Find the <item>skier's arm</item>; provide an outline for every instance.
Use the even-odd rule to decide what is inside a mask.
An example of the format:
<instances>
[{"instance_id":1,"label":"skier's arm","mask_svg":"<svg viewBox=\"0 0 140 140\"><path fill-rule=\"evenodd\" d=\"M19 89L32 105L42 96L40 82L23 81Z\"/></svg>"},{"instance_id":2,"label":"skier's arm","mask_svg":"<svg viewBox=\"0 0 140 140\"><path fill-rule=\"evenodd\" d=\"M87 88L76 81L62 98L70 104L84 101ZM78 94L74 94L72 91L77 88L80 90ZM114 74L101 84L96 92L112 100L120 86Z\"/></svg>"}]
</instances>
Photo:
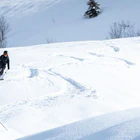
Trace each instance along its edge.
<instances>
[{"instance_id":1,"label":"skier's arm","mask_svg":"<svg viewBox=\"0 0 140 140\"><path fill-rule=\"evenodd\" d=\"M8 56L8 61L7 64L9 70L10 68L10 60Z\"/></svg>"},{"instance_id":2,"label":"skier's arm","mask_svg":"<svg viewBox=\"0 0 140 140\"><path fill-rule=\"evenodd\" d=\"M0 63L2 60L2 56L0 56Z\"/></svg>"}]
</instances>

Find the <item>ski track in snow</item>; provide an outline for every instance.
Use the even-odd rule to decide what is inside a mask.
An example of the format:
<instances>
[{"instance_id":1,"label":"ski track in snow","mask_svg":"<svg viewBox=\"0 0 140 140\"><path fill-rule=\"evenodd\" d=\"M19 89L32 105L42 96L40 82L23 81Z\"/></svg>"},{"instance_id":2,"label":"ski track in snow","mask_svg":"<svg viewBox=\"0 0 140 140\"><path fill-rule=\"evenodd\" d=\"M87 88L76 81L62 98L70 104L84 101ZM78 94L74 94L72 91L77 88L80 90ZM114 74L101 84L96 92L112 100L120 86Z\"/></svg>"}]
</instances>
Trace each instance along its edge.
<instances>
[{"instance_id":1,"label":"ski track in snow","mask_svg":"<svg viewBox=\"0 0 140 140\"><path fill-rule=\"evenodd\" d=\"M50 72L57 76L61 78L65 81L72 85L76 90L75 91L78 89L78 91L74 93L74 97L77 93L78 96L80 94L81 96L81 94L85 96L86 97L91 97L95 99L97 98L96 92L95 88L94 90L92 90L89 88L87 88L83 85L82 85L73 79L66 77L65 77L60 74L56 72L53 72L52 69L49 69Z\"/></svg>"},{"instance_id":2,"label":"ski track in snow","mask_svg":"<svg viewBox=\"0 0 140 140\"><path fill-rule=\"evenodd\" d=\"M113 46L109 46L114 49L115 52L119 52L120 51L119 47Z\"/></svg>"},{"instance_id":3,"label":"ski track in snow","mask_svg":"<svg viewBox=\"0 0 140 140\"><path fill-rule=\"evenodd\" d=\"M35 77L39 75L39 73L38 69L30 69L30 74L29 78L31 78Z\"/></svg>"},{"instance_id":4,"label":"ski track in snow","mask_svg":"<svg viewBox=\"0 0 140 140\"><path fill-rule=\"evenodd\" d=\"M81 61L81 62L85 60L85 59L72 56L70 56L58 55L58 56L62 57L71 58L75 60Z\"/></svg>"},{"instance_id":5,"label":"ski track in snow","mask_svg":"<svg viewBox=\"0 0 140 140\"><path fill-rule=\"evenodd\" d=\"M75 62L71 61L73 62L64 63L57 65L55 65L50 68L42 70L36 67L35 69L32 65L36 64L37 63L43 63L45 62L40 62L30 63L22 66L22 67L30 72L29 77L28 75L23 79L26 80L28 79L26 78L33 78L37 77L39 78L42 72L46 72L47 73L51 76L51 75L56 76L60 78L65 82L70 84L71 85L76 89L74 90L78 90L76 94L75 92L75 96L77 93L77 95L83 92L85 95L85 97L90 97L94 94L95 99L97 97L96 93L97 93L96 89L92 90L89 89L91 88L87 88L73 79L72 79L68 77L66 77L58 73L53 71L53 68L61 67L61 66L74 64L78 64L78 62L77 61ZM134 63L124 59L120 58L113 57L107 56L101 54L89 52L87 53L93 56L102 57L107 57L123 61L124 62L129 65L134 65ZM60 55L56 55L60 57L71 58L75 60L77 60L78 60L80 64L81 63L86 59L82 58L81 58L73 56ZM53 86L53 80L52 82L49 78L48 79L46 74L46 78ZM10 79L9 81L11 81ZM15 79L16 81L16 78ZM52 95L53 97L53 94Z\"/></svg>"},{"instance_id":6,"label":"ski track in snow","mask_svg":"<svg viewBox=\"0 0 140 140\"><path fill-rule=\"evenodd\" d=\"M114 51L115 53L116 51L116 53L120 51L120 48L115 45L116 44L111 43L110 44L106 44L107 46L112 48Z\"/></svg>"},{"instance_id":7,"label":"ski track in snow","mask_svg":"<svg viewBox=\"0 0 140 140\"><path fill-rule=\"evenodd\" d=\"M72 85L76 88L80 90L80 92L82 92L86 91L86 88L79 83L74 80L70 78L65 77L58 73L54 72L50 69L49 71L50 71L57 76L61 77L62 79L66 81Z\"/></svg>"},{"instance_id":8,"label":"ski track in snow","mask_svg":"<svg viewBox=\"0 0 140 140\"><path fill-rule=\"evenodd\" d=\"M121 58L114 57L110 56L106 56L101 54L93 53L89 52L89 54L94 56L101 57L106 57L118 60L125 62L127 65L134 65L136 64L128 60Z\"/></svg>"},{"instance_id":9,"label":"ski track in snow","mask_svg":"<svg viewBox=\"0 0 140 140\"><path fill-rule=\"evenodd\" d=\"M26 1L20 0L14 0L14 2L11 2L11 0L8 0L4 1L6 0L0 2L1 15L2 14L10 16L8 17L18 16L16 17L21 17L21 15L26 15L31 13L36 12L40 10L40 6L42 9L42 10L47 8L60 1L62 0L41 0L37 1L39 0L34 0L34 2L31 0Z\"/></svg>"},{"instance_id":10,"label":"ski track in snow","mask_svg":"<svg viewBox=\"0 0 140 140\"><path fill-rule=\"evenodd\" d=\"M61 78L63 81L63 83L69 83L64 85L70 85L74 88L73 91L69 91L70 92L66 93L67 91L64 91L60 94L53 94L35 98L28 100L19 101L19 102L8 105L5 106L0 109L0 113L2 117L0 117L2 121L3 121L9 117L7 116L11 116L15 113L19 111L24 109L26 106L33 107L31 106L35 106L38 108L42 106L46 107L49 106L55 106L61 103L59 101L66 99L70 99L77 96L78 97L79 95L84 97L89 98L97 99L96 91L95 89L93 90L89 88L88 89L84 86L79 83L73 79L66 77L58 73L53 71L52 69L55 68L62 66L67 65L77 64L79 62L72 62L64 63L59 65L55 65L50 68L42 70L36 67L35 69L32 65L36 64L37 63L45 63L43 62L37 62L33 63L30 63L25 65L21 65L21 68L25 69L30 72L21 80L28 80L28 78L34 78L38 77L38 79L33 79L35 80L39 80L39 78L42 72L48 73L51 76L53 76ZM77 60L81 62L81 59L73 57L74 56L67 57L69 58L73 58L71 59ZM53 85L53 80L52 82L49 78L48 79L46 74L46 76L47 80ZM17 78L16 78L12 80L6 80L10 82L14 81L17 81ZM73 88L69 87L65 87L68 89L70 88L70 90ZM18 80L22 79L19 76ZM10 112L8 111L9 109L10 107ZM82 62L84 60L83 58ZM15 110L16 107L16 112ZM6 114L4 115L1 114ZM64 56L66 57L68 56Z\"/></svg>"}]
</instances>

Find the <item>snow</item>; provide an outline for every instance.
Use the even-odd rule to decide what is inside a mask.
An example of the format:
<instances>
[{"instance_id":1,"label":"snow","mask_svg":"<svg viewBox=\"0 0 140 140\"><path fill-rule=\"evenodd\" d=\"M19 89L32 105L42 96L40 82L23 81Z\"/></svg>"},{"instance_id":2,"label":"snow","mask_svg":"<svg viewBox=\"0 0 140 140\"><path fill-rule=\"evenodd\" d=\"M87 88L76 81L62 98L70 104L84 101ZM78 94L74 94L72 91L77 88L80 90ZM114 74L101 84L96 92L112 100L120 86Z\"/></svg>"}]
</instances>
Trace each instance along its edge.
<instances>
[{"instance_id":1,"label":"snow","mask_svg":"<svg viewBox=\"0 0 140 140\"><path fill-rule=\"evenodd\" d=\"M123 139L131 140L136 138L137 139L140 135L140 112L139 114L140 108L136 108L138 109L133 109L125 111L118 112L100 116L86 120L77 122L75 123L64 126L48 131L40 133L23 138L19 139L20 140L47 140L45 139L50 140L78 140L76 139L85 140L125 140Z\"/></svg>"},{"instance_id":2,"label":"snow","mask_svg":"<svg viewBox=\"0 0 140 140\"><path fill-rule=\"evenodd\" d=\"M108 37L111 25L115 22L122 21L122 20L126 22L129 21L135 28L135 30L139 30L140 20L134 15L139 15L140 11L139 10L140 1L138 0L132 1L134 0L118 0L113 2L110 0L98 0L101 6L102 12L98 17L91 19L85 19L83 16L88 7L86 4L87 0L1 0L0 5L1 13L3 13L10 24L12 30L9 34L8 41L9 47L18 46L25 46L50 43L55 42L79 41L84 40L100 40L105 39Z\"/></svg>"},{"instance_id":3,"label":"snow","mask_svg":"<svg viewBox=\"0 0 140 140\"><path fill-rule=\"evenodd\" d=\"M86 19L83 17L84 13L88 8L86 4L87 0L1 0L0 3L1 14L5 16L11 27L11 31L8 35L8 50L10 58L11 69L5 71L4 80L0 81L0 140L66 140L73 140L77 139L86 140L140 140L140 85L140 78L139 74L140 70L140 37L114 40L105 40L108 36L109 29L113 22L122 21L129 21L138 31L140 22L137 16L140 12L139 8L140 0L119 0L115 1L107 0L97 0L101 5L102 12L98 17L91 19ZM1 55L5 49L0 49Z\"/></svg>"},{"instance_id":4,"label":"snow","mask_svg":"<svg viewBox=\"0 0 140 140\"><path fill-rule=\"evenodd\" d=\"M129 139L139 138L140 133L138 127L140 115L139 112L140 102L140 89L139 84L140 80L139 76L140 66L139 58L140 48L140 38L129 38L127 39L100 41L83 41L77 42L57 43L45 45L46 44L41 45L24 47L8 48L9 54L11 61L11 67L10 71L6 71L4 78L6 80L0 82L0 121L5 125L8 130L8 133L4 130L0 131L0 139L4 137L4 140L8 137L15 139L25 137L24 139L33 139L37 140L54 139L89 139L95 138L102 139L105 135L105 139L115 139L124 140L128 135ZM26 137L24 136L31 135L31 137ZM16 133L10 133L10 130ZM1 53L4 51L1 48ZM43 131L43 133L38 133Z\"/></svg>"}]
</instances>

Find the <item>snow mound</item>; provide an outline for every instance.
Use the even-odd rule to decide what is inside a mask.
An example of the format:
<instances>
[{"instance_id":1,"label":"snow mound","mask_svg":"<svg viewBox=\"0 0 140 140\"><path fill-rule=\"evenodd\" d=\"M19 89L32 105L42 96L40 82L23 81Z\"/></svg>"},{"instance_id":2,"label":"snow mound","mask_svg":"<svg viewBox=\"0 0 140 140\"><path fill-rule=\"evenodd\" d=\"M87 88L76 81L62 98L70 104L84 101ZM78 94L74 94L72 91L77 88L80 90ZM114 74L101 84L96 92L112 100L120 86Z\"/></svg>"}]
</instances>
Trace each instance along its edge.
<instances>
[{"instance_id":1,"label":"snow mound","mask_svg":"<svg viewBox=\"0 0 140 140\"><path fill-rule=\"evenodd\" d=\"M114 113L100 116L78 122L64 126L51 130L36 134L23 138L17 139L20 140L66 140L112 140L126 140L124 139L131 140L138 140L140 137L140 108L136 108L138 109L134 109L118 112Z\"/></svg>"}]
</instances>

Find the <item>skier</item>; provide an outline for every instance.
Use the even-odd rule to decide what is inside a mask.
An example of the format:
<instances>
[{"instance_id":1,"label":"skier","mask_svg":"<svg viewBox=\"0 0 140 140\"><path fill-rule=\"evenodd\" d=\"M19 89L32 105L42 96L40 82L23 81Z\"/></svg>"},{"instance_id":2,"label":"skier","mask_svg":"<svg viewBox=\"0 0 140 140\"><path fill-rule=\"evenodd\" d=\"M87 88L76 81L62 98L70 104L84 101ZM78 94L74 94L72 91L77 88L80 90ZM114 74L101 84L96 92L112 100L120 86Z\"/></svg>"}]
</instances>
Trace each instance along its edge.
<instances>
[{"instance_id":1,"label":"skier","mask_svg":"<svg viewBox=\"0 0 140 140\"><path fill-rule=\"evenodd\" d=\"M8 53L8 51L4 51L3 53L4 54L0 56L0 76L2 76L6 67L6 64L9 70L10 68L10 63Z\"/></svg>"}]
</instances>

